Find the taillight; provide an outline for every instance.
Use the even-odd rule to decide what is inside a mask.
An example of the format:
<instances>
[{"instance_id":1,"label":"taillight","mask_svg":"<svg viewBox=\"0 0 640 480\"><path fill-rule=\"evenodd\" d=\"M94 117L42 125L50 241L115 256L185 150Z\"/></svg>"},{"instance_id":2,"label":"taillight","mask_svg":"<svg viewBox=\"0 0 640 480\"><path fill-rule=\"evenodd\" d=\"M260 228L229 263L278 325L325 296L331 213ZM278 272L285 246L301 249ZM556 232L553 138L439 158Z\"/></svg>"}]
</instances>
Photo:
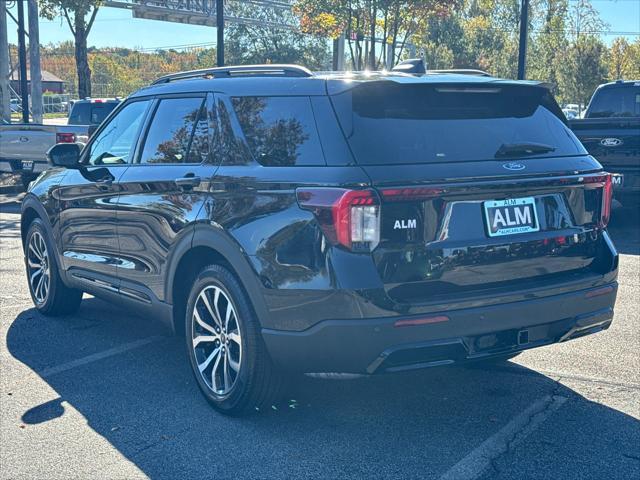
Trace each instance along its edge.
<instances>
[{"instance_id":1,"label":"taillight","mask_svg":"<svg viewBox=\"0 0 640 480\"><path fill-rule=\"evenodd\" d=\"M76 135L73 133L65 133L60 132L56 133L56 143L75 143L76 141Z\"/></svg>"},{"instance_id":2,"label":"taillight","mask_svg":"<svg viewBox=\"0 0 640 480\"><path fill-rule=\"evenodd\" d=\"M315 215L328 241L333 244L340 245L357 252L370 252L378 245L380 237L380 202L375 190L351 190L347 189L314 187L315 188L299 188L296 192L298 202L301 208L312 211Z\"/></svg>"},{"instance_id":3,"label":"taillight","mask_svg":"<svg viewBox=\"0 0 640 480\"><path fill-rule=\"evenodd\" d=\"M604 229L608 224L610 219L613 193L612 174L607 174L603 188L602 199L601 215L600 226Z\"/></svg>"},{"instance_id":4,"label":"taillight","mask_svg":"<svg viewBox=\"0 0 640 480\"><path fill-rule=\"evenodd\" d=\"M602 200L600 214L600 220L598 224L599 227L604 228L608 225L610 219L611 213L613 194L613 175L609 173L602 174L599 174L595 176L588 176L584 178L584 184L597 184L596 187L602 184Z\"/></svg>"}]
</instances>

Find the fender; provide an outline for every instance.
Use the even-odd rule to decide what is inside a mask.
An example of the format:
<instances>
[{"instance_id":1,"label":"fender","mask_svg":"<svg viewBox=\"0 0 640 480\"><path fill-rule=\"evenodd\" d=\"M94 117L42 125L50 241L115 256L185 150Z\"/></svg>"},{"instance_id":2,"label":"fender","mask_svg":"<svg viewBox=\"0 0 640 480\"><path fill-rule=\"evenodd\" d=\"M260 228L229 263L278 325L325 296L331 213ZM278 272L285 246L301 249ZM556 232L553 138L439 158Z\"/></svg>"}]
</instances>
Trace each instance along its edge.
<instances>
[{"instance_id":1,"label":"fender","mask_svg":"<svg viewBox=\"0 0 640 480\"><path fill-rule=\"evenodd\" d=\"M23 242L23 249L24 247L24 239L27 233L26 231L23 231L22 219L26 210L33 209L41 219L43 222L48 235L52 239L57 251L56 253L59 260L60 254L60 248L58 236L54 232L51 222L50 214L48 213L43 205L35 195L31 193L27 193L22 202L21 207L21 235Z\"/></svg>"},{"instance_id":2,"label":"fender","mask_svg":"<svg viewBox=\"0 0 640 480\"><path fill-rule=\"evenodd\" d=\"M187 227L194 235L184 235L177 244L170 255L169 265L165 287L165 301L173 305L173 286L176 270L182 258L191 248L202 247L208 247L218 252L231 266L237 275L239 281L246 291L260 321L268 317L268 310L263 298L258 277L242 249L229 235L220 228L208 223L197 223Z\"/></svg>"}]
</instances>

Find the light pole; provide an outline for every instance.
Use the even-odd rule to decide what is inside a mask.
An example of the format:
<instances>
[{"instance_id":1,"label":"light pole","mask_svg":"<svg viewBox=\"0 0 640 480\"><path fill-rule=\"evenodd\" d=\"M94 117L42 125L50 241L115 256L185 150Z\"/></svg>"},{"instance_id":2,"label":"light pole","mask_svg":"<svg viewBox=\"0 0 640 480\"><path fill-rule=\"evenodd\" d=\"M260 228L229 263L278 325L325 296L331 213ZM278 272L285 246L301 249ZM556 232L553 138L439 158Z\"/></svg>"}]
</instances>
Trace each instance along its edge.
<instances>
[{"instance_id":1,"label":"light pole","mask_svg":"<svg viewBox=\"0 0 640 480\"><path fill-rule=\"evenodd\" d=\"M18 43L19 55L20 77L20 91L22 100L21 104L22 108L22 115L23 123L29 123L29 106L28 95L27 72L27 61L25 41L24 16L24 10L23 1L17 2L18 10Z\"/></svg>"},{"instance_id":2,"label":"light pole","mask_svg":"<svg viewBox=\"0 0 640 480\"><path fill-rule=\"evenodd\" d=\"M221 67L224 66L224 5L224 0L216 0L216 16L217 38L217 66Z\"/></svg>"},{"instance_id":3,"label":"light pole","mask_svg":"<svg viewBox=\"0 0 640 480\"><path fill-rule=\"evenodd\" d=\"M525 78L526 74L526 55L528 35L528 20L529 0L521 0L521 7L520 26L519 41L518 69L517 78L521 80Z\"/></svg>"}]
</instances>

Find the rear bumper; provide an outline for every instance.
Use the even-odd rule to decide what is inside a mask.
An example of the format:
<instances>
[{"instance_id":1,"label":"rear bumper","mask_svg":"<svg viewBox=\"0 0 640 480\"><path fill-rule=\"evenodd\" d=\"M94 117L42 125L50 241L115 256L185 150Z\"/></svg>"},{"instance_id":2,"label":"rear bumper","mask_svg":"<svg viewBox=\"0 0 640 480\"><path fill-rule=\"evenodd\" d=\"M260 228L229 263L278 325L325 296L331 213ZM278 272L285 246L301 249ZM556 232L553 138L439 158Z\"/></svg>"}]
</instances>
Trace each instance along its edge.
<instances>
[{"instance_id":1,"label":"rear bumper","mask_svg":"<svg viewBox=\"0 0 640 480\"><path fill-rule=\"evenodd\" d=\"M438 318L438 322L398 327L396 323L402 320L415 320L419 317L322 321L308 330L297 332L263 329L263 337L272 358L280 367L301 372L381 373L463 362L522 351L527 349L568 340L606 329L611 324L617 291L617 283L548 297L476 308L443 311L429 316Z\"/></svg>"}]
</instances>

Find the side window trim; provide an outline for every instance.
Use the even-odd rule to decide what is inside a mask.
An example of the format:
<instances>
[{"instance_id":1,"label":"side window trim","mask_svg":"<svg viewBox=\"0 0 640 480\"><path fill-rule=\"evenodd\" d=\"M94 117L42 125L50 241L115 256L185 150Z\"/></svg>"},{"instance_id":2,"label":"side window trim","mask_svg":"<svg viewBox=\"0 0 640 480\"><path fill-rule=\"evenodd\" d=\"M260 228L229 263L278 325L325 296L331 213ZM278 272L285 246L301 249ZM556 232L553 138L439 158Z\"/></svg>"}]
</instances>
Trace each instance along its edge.
<instances>
[{"instance_id":1,"label":"side window trim","mask_svg":"<svg viewBox=\"0 0 640 480\"><path fill-rule=\"evenodd\" d=\"M133 145L131 161L123 164L114 164L109 167L127 167L133 164L140 140L140 134L144 128L149 118L149 114L150 108L153 103L153 97L137 97L133 99L124 101L111 112L100 126L94 133L89 141L83 148L81 154L80 163L86 165L90 157L91 146L92 146L95 140L120 112L133 103L146 101L149 102L146 109L140 126L136 134L136 140L135 145Z\"/></svg>"},{"instance_id":2,"label":"side window trim","mask_svg":"<svg viewBox=\"0 0 640 480\"><path fill-rule=\"evenodd\" d=\"M150 128L161 101L168 99L191 98L202 100L201 107L207 108L207 119L210 113L209 106L209 96L213 104L213 98L209 92L189 92L187 93L166 94L154 96L150 106L147 110L143 125L138 136L138 141L132 159L132 165L145 166L175 165L194 166L201 165L211 160L211 143L212 133L211 122L208 120L208 134L210 145L208 159L198 162L182 163L178 162L174 163L142 163L141 158ZM194 124L194 129L192 130L187 150L187 155L189 155L192 142L196 130Z\"/></svg>"},{"instance_id":3,"label":"side window trim","mask_svg":"<svg viewBox=\"0 0 640 480\"><path fill-rule=\"evenodd\" d=\"M140 157L150 129L151 124L157 110L159 103L158 97L154 97L151 102L146 114L143 124L138 136L138 139L132 160L132 165L142 165Z\"/></svg>"},{"instance_id":4,"label":"side window trim","mask_svg":"<svg viewBox=\"0 0 640 480\"><path fill-rule=\"evenodd\" d=\"M196 131L198 127L198 123L203 110L203 108L207 109L206 102L206 97L201 102L200 107L197 113L186 150L186 155L187 159L191 158L191 149ZM207 126L209 130L209 116L208 111L205 110ZM207 133L207 140L211 139L210 138L209 131ZM198 164L202 164L205 160L201 160ZM209 153L210 151L210 144L209 146Z\"/></svg>"},{"instance_id":5,"label":"side window trim","mask_svg":"<svg viewBox=\"0 0 640 480\"><path fill-rule=\"evenodd\" d=\"M251 161L250 165L256 165L263 166L256 159L250 147L242 129L234 107L232 105L230 96L223 94L217 94L217 97L224 106L230 122L232 131L236 140L242 145L245 154ZM218 111L218 119L220 128L220 132L222 132L221 116Z\"/></svg>"}]
</instances>

